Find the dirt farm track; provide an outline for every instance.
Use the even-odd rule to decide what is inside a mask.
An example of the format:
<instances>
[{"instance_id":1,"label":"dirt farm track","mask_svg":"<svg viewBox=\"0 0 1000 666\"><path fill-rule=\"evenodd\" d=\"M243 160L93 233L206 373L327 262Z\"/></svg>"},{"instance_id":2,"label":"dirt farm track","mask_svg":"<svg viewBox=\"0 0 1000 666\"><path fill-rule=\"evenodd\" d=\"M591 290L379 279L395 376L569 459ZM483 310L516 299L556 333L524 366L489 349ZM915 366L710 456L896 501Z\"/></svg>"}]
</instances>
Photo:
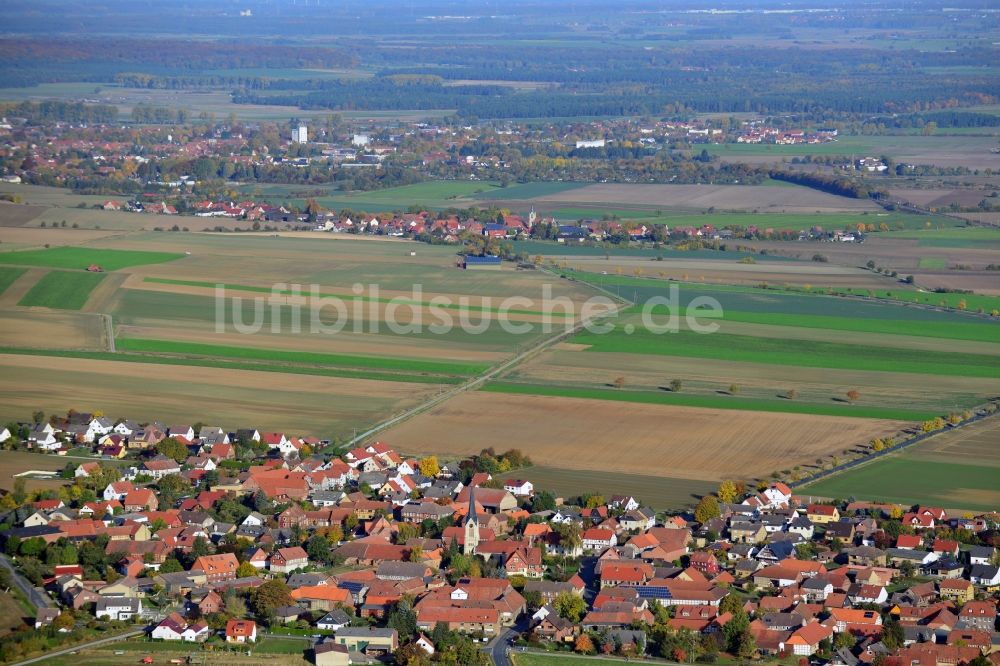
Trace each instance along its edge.
<instances>
[{"instance_id":1,"label":"dirt farm track","mask_svg":"<svg viewBox=\"0 0 1000 666\"><path fill-rule=\"evenodd\" d=\"M685 479L716 480L732 476L736 469L746 478L761 477L774 471L813 463L817 457L837 453L851 445L896 432L905 426L904 422L807 415L769 413L599 401L571 398L472 392L459 396L380 435L405 453L470 454L490 446L499 451L514 447L522 449L536 464L571 469L666 476ZM740 440L739 449L731 443Z\"/></svg>"}]
</instances>

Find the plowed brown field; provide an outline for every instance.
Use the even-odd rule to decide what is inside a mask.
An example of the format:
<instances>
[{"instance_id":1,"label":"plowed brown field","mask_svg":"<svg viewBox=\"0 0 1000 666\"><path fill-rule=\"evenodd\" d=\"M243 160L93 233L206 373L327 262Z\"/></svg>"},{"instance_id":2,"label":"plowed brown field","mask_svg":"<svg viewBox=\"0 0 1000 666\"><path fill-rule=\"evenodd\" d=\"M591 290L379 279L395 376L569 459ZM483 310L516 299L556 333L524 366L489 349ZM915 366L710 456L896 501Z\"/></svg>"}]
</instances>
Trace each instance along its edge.
<instances>
[{"instance_id":1,"label":"plowed brown field","mask_svg":"<svg viewBox=\"0 0 1000 666\"><path fill-rule=\"evenodd\" d=\"M894 433L909 424L897 421L722 410L579 399L472 392L463 394L380 435L381 439L406 452L464 456L490 446L499 451L515 447L529 455L536 464L562 468L653 475L685 479L718 480L729 477L758 478L775 471L812 464L819 457L834 454L870 439Z\"/></svg>"}]
</instances>

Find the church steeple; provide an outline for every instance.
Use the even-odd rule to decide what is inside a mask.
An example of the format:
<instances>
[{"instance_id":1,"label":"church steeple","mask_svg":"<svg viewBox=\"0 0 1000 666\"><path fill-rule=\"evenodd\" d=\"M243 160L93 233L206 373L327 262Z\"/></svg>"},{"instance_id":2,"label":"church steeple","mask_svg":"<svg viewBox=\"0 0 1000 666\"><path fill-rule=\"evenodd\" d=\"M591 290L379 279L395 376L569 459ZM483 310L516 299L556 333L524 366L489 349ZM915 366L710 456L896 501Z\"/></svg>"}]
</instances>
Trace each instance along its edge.
<instances>
[{"instance_id":1,"label":"church steeple","mask_svg":"<svg viewBox=\"0 0 1000 666\"><path fill-rule=\"evenodd\" d=\"M467 555L474 553L480 541L479 526L475 500L475 486L470 486L469 491L469 505L464 524L464 534L463 553Z\"/></svg>"}]
</instances>

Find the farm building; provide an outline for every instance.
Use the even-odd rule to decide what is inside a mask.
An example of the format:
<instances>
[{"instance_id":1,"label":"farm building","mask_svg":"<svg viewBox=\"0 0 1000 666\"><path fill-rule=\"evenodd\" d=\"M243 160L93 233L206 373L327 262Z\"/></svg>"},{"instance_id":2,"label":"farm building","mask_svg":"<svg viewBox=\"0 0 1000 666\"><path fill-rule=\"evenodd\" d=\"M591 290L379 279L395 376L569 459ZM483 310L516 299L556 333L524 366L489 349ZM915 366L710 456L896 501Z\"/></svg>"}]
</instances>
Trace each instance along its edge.
<instances>
[{"instance_id":1,"label":"farm building","mask_svg":"<svg viewBox=\"0 0 1000 666\"><path fill-rule=\"evenodd\" d=\"M500 257L494 256L469 256L464 257L463 268L467 270L473 269L478 270L500 270L501 266L501 261Z\"/></svg>"}]
</instances>

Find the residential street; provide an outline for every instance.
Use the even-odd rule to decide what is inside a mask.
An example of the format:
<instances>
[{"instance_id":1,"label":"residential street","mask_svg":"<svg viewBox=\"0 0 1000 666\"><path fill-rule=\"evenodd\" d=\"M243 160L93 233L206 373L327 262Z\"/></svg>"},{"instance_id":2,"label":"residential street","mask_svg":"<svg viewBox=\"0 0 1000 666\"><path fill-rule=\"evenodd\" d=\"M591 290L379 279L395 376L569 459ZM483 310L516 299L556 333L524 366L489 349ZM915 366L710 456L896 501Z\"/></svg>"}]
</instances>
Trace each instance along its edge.
<instances>
[{"instance_id":1,"label":"residential street","mask_svg":"<svg viewBox=\"0 0 1000 666\"><path fill-rule=\"evenodd\" d=\"M31 604L37 608L52 607L56 607L44 591L31 585L16 569L10 560L7 555L0 555L0 564L10 572L13 584L23 593Z\"/></svg>"}]
</instances>

